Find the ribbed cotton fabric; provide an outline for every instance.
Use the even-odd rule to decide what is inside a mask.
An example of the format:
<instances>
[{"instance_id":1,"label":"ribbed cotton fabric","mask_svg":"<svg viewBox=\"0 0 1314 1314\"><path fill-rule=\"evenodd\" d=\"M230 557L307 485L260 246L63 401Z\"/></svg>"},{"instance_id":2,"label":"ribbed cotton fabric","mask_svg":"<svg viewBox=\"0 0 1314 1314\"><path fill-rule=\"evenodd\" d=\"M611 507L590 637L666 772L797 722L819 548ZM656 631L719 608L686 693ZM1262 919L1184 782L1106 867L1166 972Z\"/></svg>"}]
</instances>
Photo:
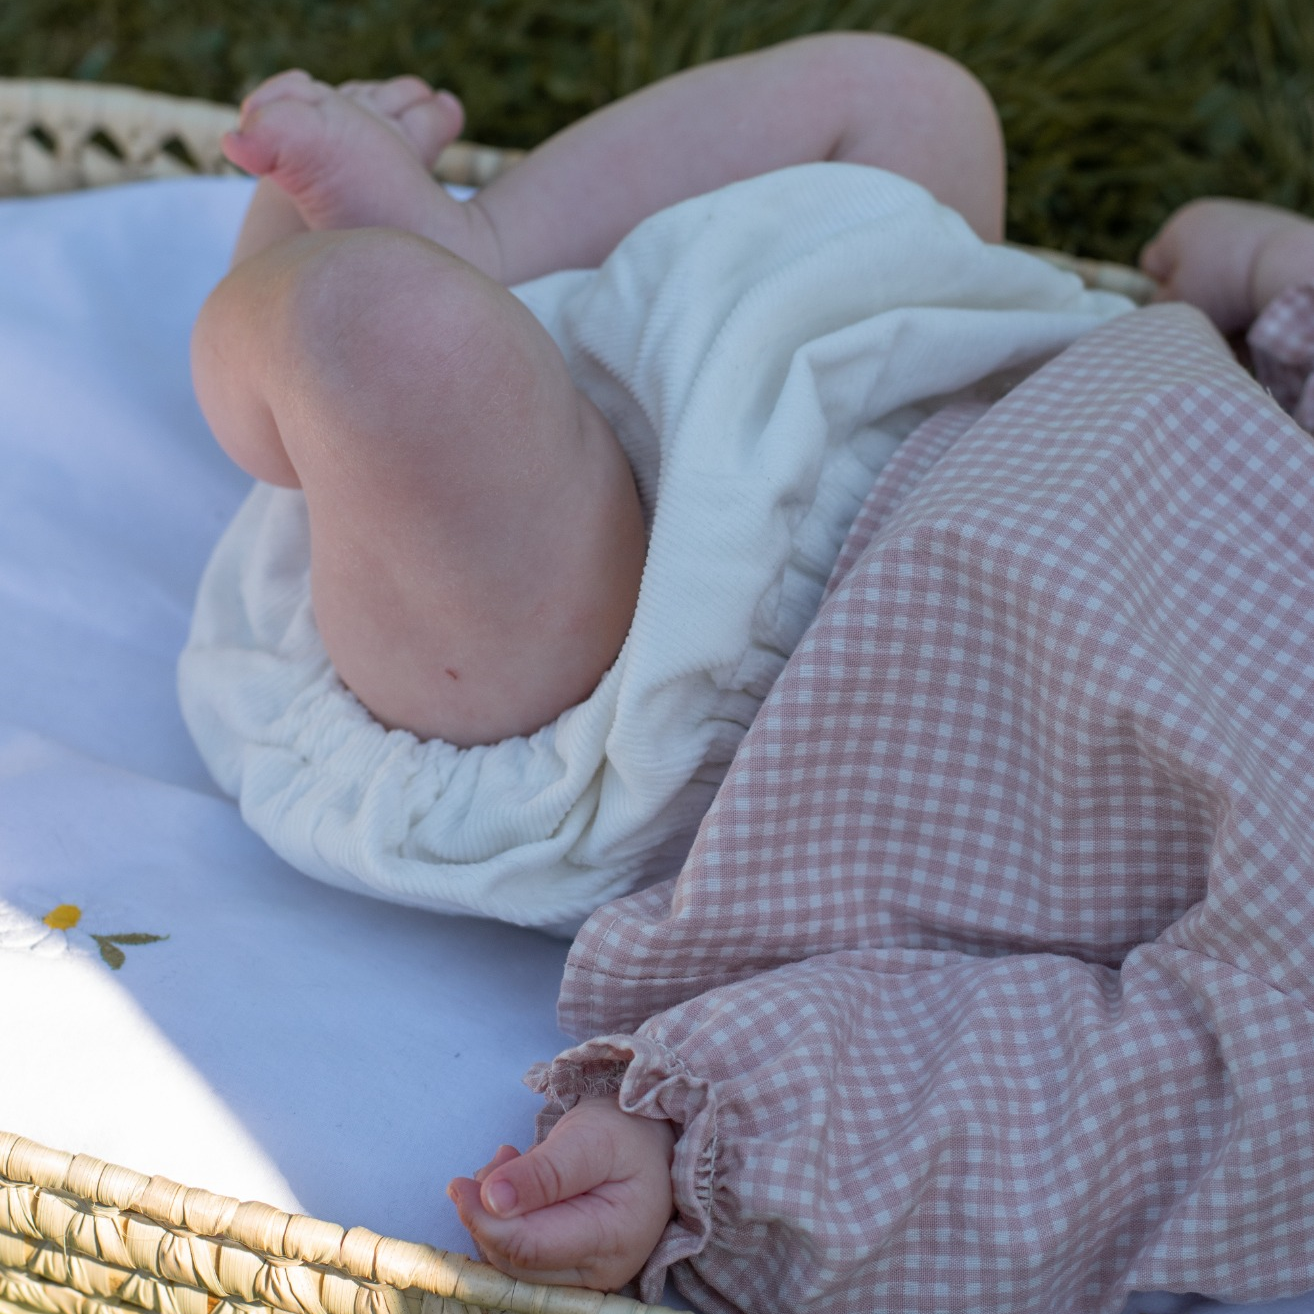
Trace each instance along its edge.
<instances>
[{"instance_id":1,"label":"ribbed cotton fabric","mask_svg":"<svg viewBox=\"0 0 1314 1314\"><path fill-rule=\"evenodd\" d=\"M310 602L308 527L301 493L258 485L218 545L203 581L179 679L184 716L217 783L240 800L245 820L293 865L316 878L411 905L502 919L570 935L599 904L676 870L742 736L813 615L848 528L875 476L905 434L949 399L995 396L1092 327L1129 307L1030 256L978 241L961 218L913 184L877 169L818 163L762 176L680 204L643 222L597 271L564 271L516 290L561 346L577 383L610 420L630 459L650 523L649 557L631 630L618 660L588 699L532 735L467 749L381 727L336 677L316 631Z\"/></svg>"}]
</instances>

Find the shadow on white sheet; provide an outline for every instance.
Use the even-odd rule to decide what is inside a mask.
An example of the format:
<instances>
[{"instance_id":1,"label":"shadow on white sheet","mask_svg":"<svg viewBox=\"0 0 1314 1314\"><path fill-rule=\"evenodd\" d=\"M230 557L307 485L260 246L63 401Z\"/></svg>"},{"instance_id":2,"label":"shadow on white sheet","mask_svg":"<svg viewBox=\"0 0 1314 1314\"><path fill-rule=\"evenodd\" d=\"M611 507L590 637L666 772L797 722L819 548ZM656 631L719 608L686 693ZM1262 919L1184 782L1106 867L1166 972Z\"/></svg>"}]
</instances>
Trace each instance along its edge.
<instances>
[{"instance_id":1,"label":"shadow on white sheet","mask_svg":"<svg viewBox=\"0 0 1314 1314\"><path fill-rule=\"evenodd\" d=\"M0 992L10 1015L0 1079L0 1128L209 1189L463 1251L468 1242L442 1192L448 1177L473 1170L500 1142L526 1143L538 1103L518 1081L529 1064L562 1048L553 1009L566 946L515 928L417 913L322 886L291 871L248 831L202 769L175 707L174 672L201 567L248 485L212 442L191 396L186 347L194 312L223 271L250 186L237 180L197 180L0 204L0 792ZM1182 1314L1238 1308L1162 1294L1133 1297L1126 1314ZM1254 1314L1314 1314L1314 1296L1247 1307Z\"/></svg>"},{"instance_id":2,"label":"shadow on white sheet","mask_svg":"<svg viewBox=\"0 0 1314 1314\"><path fill-rule=\"evenodd\" d=\"M221 275L250 187L239 180L198 180L0 204L0 804L0 985L11 1019L9 1056L0 1071L0 1128L208 1188L455 1249L468 1244L443 1191L449 1176L474 1170L501 1142L526 1143L538 1103L519 1083L525 1068L562 1047L553 1008L566 946L520 929L432 916L344 894L293 873L251 835L201 767L176 710L174 671L201 566L248 484L215 446L192 400L187 359L189 326L205 294Z\"/></svg>"}]
</instances>

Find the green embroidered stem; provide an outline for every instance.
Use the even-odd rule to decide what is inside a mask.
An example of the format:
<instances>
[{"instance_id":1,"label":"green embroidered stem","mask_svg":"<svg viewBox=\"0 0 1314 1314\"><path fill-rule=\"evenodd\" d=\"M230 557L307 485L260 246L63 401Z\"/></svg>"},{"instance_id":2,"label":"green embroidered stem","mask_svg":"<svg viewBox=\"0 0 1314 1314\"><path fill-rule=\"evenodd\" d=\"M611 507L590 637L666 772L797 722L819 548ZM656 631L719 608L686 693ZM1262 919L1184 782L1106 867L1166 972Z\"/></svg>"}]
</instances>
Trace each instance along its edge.
<instances>
[{"instance_id":1,"label":"green embroidered stem","mask_svg":"<svg viewBox=\"0 0 1314 1314\"><path fill-rule=\"evenodd\" d=\"M125 964L126 956L119 945L142 945L166 940L170 937L143 933L123 933L112 935L91 935L92 940L97 944L102 959L110 968L117 971Z\"/></svg>"}]
</instances>

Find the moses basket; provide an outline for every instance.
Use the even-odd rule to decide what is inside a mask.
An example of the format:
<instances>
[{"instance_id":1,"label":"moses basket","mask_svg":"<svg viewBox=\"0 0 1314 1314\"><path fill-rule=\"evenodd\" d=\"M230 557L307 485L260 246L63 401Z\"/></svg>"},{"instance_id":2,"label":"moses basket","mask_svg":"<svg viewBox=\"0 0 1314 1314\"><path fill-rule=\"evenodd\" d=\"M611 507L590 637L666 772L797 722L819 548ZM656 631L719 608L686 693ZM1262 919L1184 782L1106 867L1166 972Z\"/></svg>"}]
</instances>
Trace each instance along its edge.
<instances>
[{"instance_id":1,"label":"moses basket","mask_svg":"<svg viewBox=\"0 0 1314 1314\"><path fill-rule=\"evenodd\" d=\"M526 1314L640 1314L661 1309L618 1295L517 1281L461 1255L236 1200L40 1145L11 1132L0 1132L0 1314L230 1314L281 1311L287 1314L458 1314L487 1310ZM147 179L231 172L218 144L238 115L232 107L112 86L37 79L0 80L0 196L32 195ZM518 153L457 142L443 153L434 171L443 182L480 187L517 160ZM1146 301L1153 286L1140 273L1122 267L1039 250L1041 256L1082 276L1087 284Z\"/></svg>"}]
</instances>

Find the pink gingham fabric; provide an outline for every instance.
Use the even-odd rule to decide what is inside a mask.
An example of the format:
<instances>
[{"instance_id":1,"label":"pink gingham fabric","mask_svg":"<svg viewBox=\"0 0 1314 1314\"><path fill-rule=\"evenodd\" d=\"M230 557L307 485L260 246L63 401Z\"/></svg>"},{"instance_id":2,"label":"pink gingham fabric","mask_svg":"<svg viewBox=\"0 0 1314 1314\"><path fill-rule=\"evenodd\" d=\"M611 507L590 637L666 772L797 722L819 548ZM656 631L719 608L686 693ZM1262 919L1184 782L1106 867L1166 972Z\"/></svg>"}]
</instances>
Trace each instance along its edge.
<instances>
[{"instance_id":1,"label":"pink gingham fabric","mask_svg":"<svg viewBox=\"0 0 1314 1314\"><path fill-rule=\"evenodd\" d=\"M881 475L853 531L823 609L751 727L679 879L604 906L584 927L571 953L559 1009L565 1028L588 1039L536 1074L553 1115L585 1089L619 1088L622 1108L680 1125L673 1170L678 1211L641 1277L642 1295L657 1300L667 1272L702 1311L1115 1312L1131 1290L1198 1292L1238 1302L1314 1289L1314 443L1233 362L1221 340L1194 310L1164 305L1125 316L1084 338L988 410L946 410L908 439Z\"/></svg>"},{"instance_id":2,"label":"pink gingham fabric","mask_svg":"<svg viewBox=\"0 0 1314 1314\"><path fill-rule=\"evenodd\" d=\"M1270 391L1274 398L1304 428L1314 431L1314 286L1301 286L1287 290L1271 304L1250 331L1248 341L1259 381Z\"/></svg>"}]
</instances>

